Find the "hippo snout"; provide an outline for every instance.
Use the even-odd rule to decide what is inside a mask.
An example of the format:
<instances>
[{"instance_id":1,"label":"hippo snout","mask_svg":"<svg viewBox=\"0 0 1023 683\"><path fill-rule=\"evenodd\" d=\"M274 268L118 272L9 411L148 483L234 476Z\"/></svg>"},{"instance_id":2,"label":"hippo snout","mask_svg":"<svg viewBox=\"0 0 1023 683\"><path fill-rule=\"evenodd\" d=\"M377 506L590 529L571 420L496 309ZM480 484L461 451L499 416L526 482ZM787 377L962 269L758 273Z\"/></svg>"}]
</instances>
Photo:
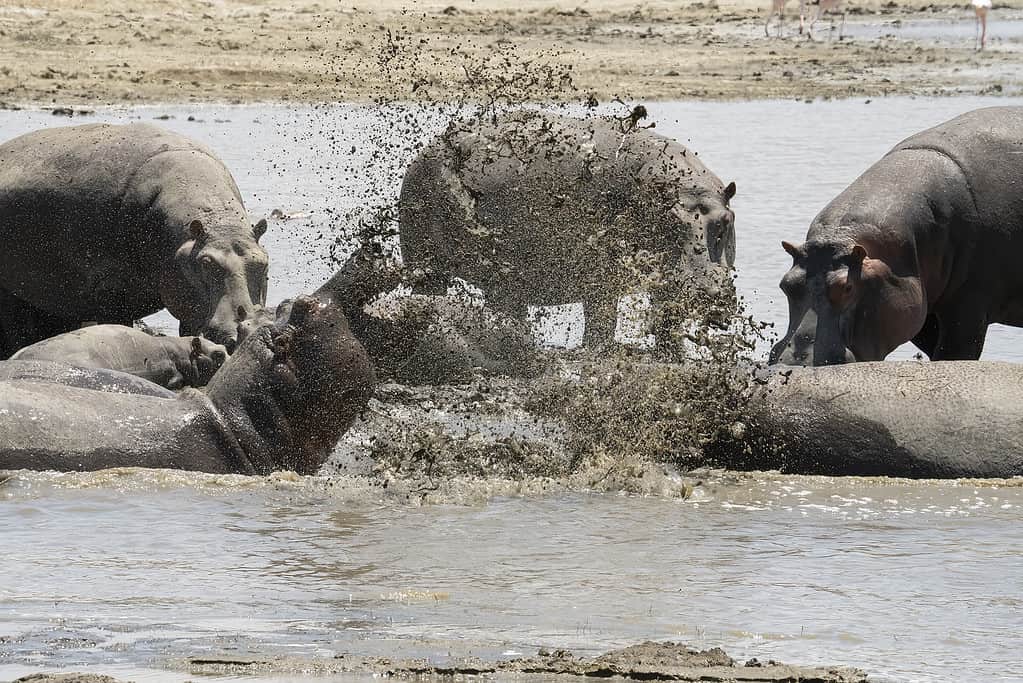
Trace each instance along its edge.
<instances>
[{"instance_id":1,"label":"hippo snout","mask_svg":"<svg viewBox=\"0 0 1023 683\"><path fill-rule=\"evenodd\" d=\"M814 352L815 340L815 335L802 332L797 332L787 339L783 339L773 346L769 355L769 363L772 365L776 364L794 366L809 366L832 365L857 362L854 354L848 349L844 347L826 357L822 354L817 356Z\"/></svg>"},{"instance_id":2,"label":"hippo snout","mask_svg":"<svg viewBox=\"0 0 1023 683\"><path fill-rule=\"evenodd\" d=\"M707 227L707 242L709 260L713 263L726 268L730 268L734 265L735 241L734 212L729 209L725 209L710 220Z\"/></svg>"},{"instance_id":3,"label":"hippo snout","mask_svg":"<svg viewBox=\"0 0 1023 683\"><path fill-rule=\"evenodd\" d=\"M219 326L212 324L202 331L203 336L215 343L223 345L227 349L228 353L233 353L239 343L239 337L238 324L234 323L229 327L223 326Z\"/></svg>"}]
</instances>

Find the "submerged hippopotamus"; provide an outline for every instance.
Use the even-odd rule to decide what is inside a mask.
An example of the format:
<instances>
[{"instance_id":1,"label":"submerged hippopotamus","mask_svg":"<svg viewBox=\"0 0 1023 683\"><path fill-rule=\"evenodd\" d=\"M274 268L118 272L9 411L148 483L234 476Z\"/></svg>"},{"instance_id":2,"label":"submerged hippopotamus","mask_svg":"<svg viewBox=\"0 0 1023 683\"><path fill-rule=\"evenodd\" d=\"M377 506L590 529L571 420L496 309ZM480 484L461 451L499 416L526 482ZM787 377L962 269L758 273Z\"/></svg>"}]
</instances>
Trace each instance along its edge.
<instances>
[{"instance_id":1,"label":"submerged hippopotamus","mask_svg":"<svg viewBox=\"0 0 1023 683\"><path fill-rule=\"evenodd\" d=\"M23 348L12 356L11 360L55 361L81 367L102 368L124 372L141 377L168 389L177 390L190 386L196 388L205 386L226 360L228 355L225 347L200 337L175 337L155 336L134 328L118 325L94 325L50 338Z\"/></svg>"},{"instance_id":2,"label":"submerged hippopotamus","mask_svg":"<svg viewBox=\"0 0 1023 683\"><path fill-rule=\"evenodd\" d=\"M400 246L405 264L423 275L414 285L416 293L442 294L454 275L483 289L488 304L498 311L524 320L528 306L584 302L587 342L607 343L615 332L618 299L629 290L649 284L664 297L671 298L670 286L657 290L661 275L696 259L731 268L735 254L734 215L728 204L735 192L735 183L724 184L686 146L634 124L635 119L579 119L540 111L520 110L449 128L418 155L406 172L399 200Z\"/></svg>"},{"instance_id":3,"label":"submerged hippopotamus","mask_svg":"<svg viewBox=\"0 0 1023 683\"><path fill-rule=\"evenodd\" d=\"M183 136L146 124L113 125L92 124L35 131L0 145L0 359L34 342L77 328L86 321L126 324L166 307L181 322L180 335L202 335L231 349L237 340L237 324L265 302L268 257L257 241L266 229L265 219L251 226L237 187L226 167L208 149Z\"/></svg>"},{"instance_id":4,"label":"submerged hippopotamus","mask_svg":"<svg viewBox=\"0 0 1023 683\"><path fill-rule=\"evenodd\" d=\"M999 362L903 362L860 363L823 367L769 369L769 377L750 403L750 417L744 428L710 447L707 454L720 464L737 469L777 470L801 474L885 476L922 478L1009 477L1023 474L1023 365Z\"/></svg>"},{"instance_id":5,"label":"submerged hippopotamus","mask_svg":"<svg viewBox=\"0 0 1023 683\"><path fill-rule=\"evenodd\" d=\"M771 349L771 362L812 365L879 360L909 340L934 360L979 359L989 323L1023 326L1023 270L1018 266L1023 250L1023 107L995 107L972 111L904 140L848 187L815 218L802 245L782 244L794 263L780 283L790 305L787 334Z\"/></svg>"},{"instance_id":6,"label":"submerged hippopotamus","mask_svg":"<svg viewBox=\"0 0 1023 683\"><path fill-rule=\"evenodd\" d=\"M370 398L374 379L369 361L338 307L303 296L294 302L287 320L255 329L215 376L205 392L188 389L177 396L152 384L153 391L137 391L138 378L122 374L123 386L88 387L90 372L100 376L92 385L110 384L120 373L77 368L66 376L48 378L47 367L23 368L25 361L9 361L11 379L0 379L0 468L69 471L124 467L176 468L214 473L266 474L276 470L293 470L304 475L315 473Z\"/></svg>"}]
</instances>

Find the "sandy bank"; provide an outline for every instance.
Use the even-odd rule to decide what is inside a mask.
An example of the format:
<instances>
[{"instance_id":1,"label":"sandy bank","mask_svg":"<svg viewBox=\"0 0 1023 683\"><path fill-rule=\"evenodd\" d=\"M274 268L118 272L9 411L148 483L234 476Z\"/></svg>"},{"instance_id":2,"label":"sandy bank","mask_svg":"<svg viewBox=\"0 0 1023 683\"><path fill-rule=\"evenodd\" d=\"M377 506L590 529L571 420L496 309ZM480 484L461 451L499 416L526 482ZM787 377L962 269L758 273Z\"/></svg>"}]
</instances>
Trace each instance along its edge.
<instances>
[{"instance_id":1,"label":"sandy bank","mask_svg":"<svg viewBox=\"0 0 1023 683\"><path fill-rule=\"evenodd\" d=\"M6 3L0 7L0 103L74 105L182 101L329 101L411 97L413 91L426 86L434 96L449 97L463 88L467 66L501 53L513 55L517 63L535 59L570 71L577 89L533 88L532 99L569 98L591 92L602 102L615 96L644 99L879 96L885 94L1012 92L1023 84L1018 41L1006 27L1021 11L997 5L992 15L990 49L979 54L972 49L972 15L964 4L851 3L847 26L892 26L895 38L851 30L857 36L846 40L829 39L826 21L820 24L813 42L796 34L797 4L790 0L786 38L765 38L763 28L767 2L635 2L631 0L527 0L512 3L495 0L424 2L405 0L360 0L340 4L299 0L290 3L181 0L170 2L111 0L41 0L28 6ZM959 25L958 34L900 37L898 27L909 22Z\"/></svg>"}]
</instances>

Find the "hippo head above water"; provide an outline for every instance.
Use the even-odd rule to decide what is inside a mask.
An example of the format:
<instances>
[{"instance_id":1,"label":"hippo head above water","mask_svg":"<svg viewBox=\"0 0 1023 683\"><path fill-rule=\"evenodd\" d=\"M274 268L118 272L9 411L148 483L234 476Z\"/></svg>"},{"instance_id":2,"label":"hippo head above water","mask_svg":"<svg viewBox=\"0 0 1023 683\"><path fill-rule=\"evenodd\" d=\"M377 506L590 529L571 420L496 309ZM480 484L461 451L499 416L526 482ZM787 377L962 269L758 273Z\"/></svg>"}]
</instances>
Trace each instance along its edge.
<instances>
[{"instance_id":1,"label":"hippo head above water","mask_svg":"<svg viewBox=\"0 0 1023 683\"><path fill-rule=\"evenodd\" d=\"M316 473L339 439L368 401L375 380L371 364L362 346L351 333L346 318L338 306L309 297L300 297L294 301L286 319L264 323L251 332L208 386L207 391L257 472L264 474L275 470L288 469L304 474Z\"/></svg>"},{"instance_id":2,"label":"hippo head above water","mask_svg":"<svg viewBox=\"0 0 1023 683\"><path fill-rule=\"evenodd\" d=\"M734 213L728 204L736 192L736 186L733 181L718 191L709 191L703 188L695 187L684 193L673 209L673 213L684 222L695 226L697 235L703 234L708 260L712 263L728 268L734 267L736 246L735 237Z\"/></svg>"},{"instance_id":3,"label":"hippo head above water","mask_svg":"<svg viewBox=\"0 0 1023 683\"><path fill-rule=\"evenodd\" d=\"M783 241L782 246L793 259L793 265L779 283L789 303L789 322L786 334L771 350L769 362L793 365L831 365L849 362L882 360L902 343L912 338L924 324L927 308L919 278L908 268L900 268L897 259L887 257L871 245L848 240L825 242L811 240L798 247Z\"/></svg>"},{"instance_id":4,"label":"hippo head above water","mask_svg":"<svg viewBox=\"0 0 1023 683\"><path fill-rule=\"evenodd\" d=\"M195 387L206 386L215 374L224 364L228 357L227 349L222 345L213 343L203 337L192 337L190 348L188 364L189 376L189 385Z\"/></svg>"},{"instance_id":5,"label":"hippo head above water","mask_svg":"<svg viewBox=\"0 0 1023 683\"><path fill-rule=\"evenodd\" d=\"M265 219L245 230L206 224L196 218L189 223L187 236L174 255L173 263L165 271L161 280L163 300L170 313L180 320L180 335L202 335L233 350L239 341L238 332L240 322L257 316L266 299L268 260L267 253L257 242L267 229Z\"/></svg>"}]
</instances>

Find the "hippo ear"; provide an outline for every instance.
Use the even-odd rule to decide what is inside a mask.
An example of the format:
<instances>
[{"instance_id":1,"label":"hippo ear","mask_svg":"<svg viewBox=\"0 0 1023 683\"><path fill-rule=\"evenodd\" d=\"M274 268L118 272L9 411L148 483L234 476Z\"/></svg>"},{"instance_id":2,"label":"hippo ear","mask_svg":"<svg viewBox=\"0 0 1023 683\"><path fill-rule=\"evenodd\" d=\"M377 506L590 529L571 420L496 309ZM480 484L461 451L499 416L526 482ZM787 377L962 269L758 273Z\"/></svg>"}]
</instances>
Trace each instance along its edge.
<instances>
[{"instance_id":1,"label":"hippo ear","mask_svg":"<svg viewBox=\"0 0 1023 683\"><path fill-rule=\"evenodd\" d=\"M864 247L856 243L852 249L849 259L850 265L861 265L864 259L867 258L867 253Z\"/></svg>"},{"instance_id":2,"label":"hippo ear","mask_svg":"<svg viewBox=\"0 0 1023 683\"><path fill-rule=\"evenodd\" d=\"M192 338L191 345L191 353L190 355L194 358L202 355L202 344L200 338L197 336Z\"/></svg>"},{"instance_id":3,"label":"hippo ear","mask_svg":"<svg viewBox=\"0 0 1023 683\"><path fill-rule=\"evenodd\" d=\"M736 192L736 185L734 181L725 186L724 193L725 202L727 203L731 198L735 196Z\"/></svg>"},{"instance_id":4,"label":"hippo ear","mask_svg":"<svg viewBox=\"0 0 1023 683\"><path fill-rule=\"evenodd\" d=\"M803 257L801 250L797 247L786 241L782 241L782 246L785 251L795 259L797 260Z\"/></svg>"},{"instance_id":5,"label":"hippo ear","mask_svg":"<svg viewBox=\"0 0 1023 683\"><path fill-rule=\"evenodd\" d=\"M255 224L252 227L254 238L257 241L264 235L267 229L267 222L265 218L262 218Z\"/></svg>"},{"instance_id":6,"label":"hippo ear","mask_svg":"<svg viewBox=\"0 0 1023 683\"><path fill-rule=\"evenodd\" d=\"M192 221L189 225L189 232L192 238L197 240L205 234L205 229L202 222L197 219Z\"/></svg>"}]
</instances>

